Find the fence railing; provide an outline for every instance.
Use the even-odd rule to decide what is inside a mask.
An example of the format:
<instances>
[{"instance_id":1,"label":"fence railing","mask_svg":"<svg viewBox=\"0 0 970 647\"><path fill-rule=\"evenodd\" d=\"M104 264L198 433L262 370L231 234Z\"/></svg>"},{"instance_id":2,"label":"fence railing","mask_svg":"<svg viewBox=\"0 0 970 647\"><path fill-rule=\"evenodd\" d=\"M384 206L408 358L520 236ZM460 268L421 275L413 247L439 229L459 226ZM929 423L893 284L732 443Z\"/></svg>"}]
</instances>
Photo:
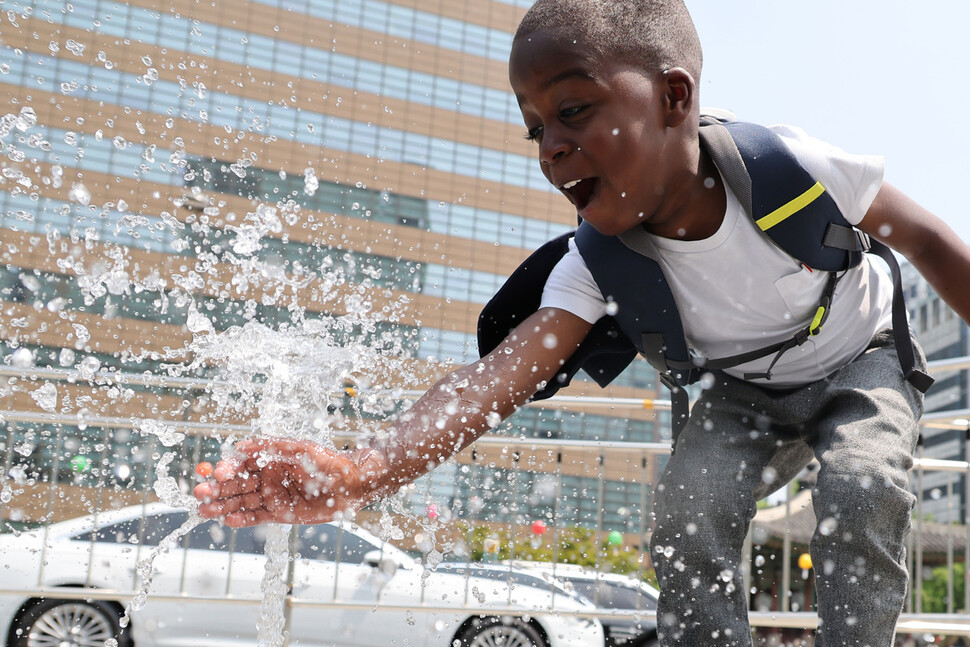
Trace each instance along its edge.
<instances>
[{"instance_id":1,"label":"fence railing","mask_svg":"<svg viewBox=\"0 0 970 647\"><path fill-rule=\"evenodd\" d=\"M970 637L970 570L966 566L970 548L970 525L953 506L961 478L970 501L970 454L962 460L942 460L923 457L921 448L911 479L918 500L909 546L912 591L897 631ZM539 473L554 479L553 524L548 541L557 541L556 510L570 502L563 484L567 478L582 476L598 481L597 505L605 505L605 474L621 474L628 487L639 489L641 501L646 504L657 473L657 461L670 451L667 443L593 441L487 435L476 442L475 449L454 459L454 465ZM4 474L9 476L28 455L14 431L17 425L41 425L56 429L84 427L87 445L102 453L98 478L77 477L77 465L69 465L67 440L74 436L53 431L44 438L51 464L38 467L34 481L0 498L0 520L18 520L12 511L26 503L39 509L31 518L67 517L67 511L53 512L54 505L71 501L71 490L87 503L78 512L92 511L101 499L89 495L109 481L110 462L105 460L119 430L136 430L148 418L86 415L81 422L76 415L10 409L1 412L7 431ZM799 584L791 569L797 539L788 531L773 539L763 527L759 538L754 538L760 519L756 517L748 544L748 565L756 546L766 538L780 541L781 555L777 608L750 611L753 627L811 629L817 623L808 596L796 611L790 605L792 589ZM211 381L139 374L101 373L83 378L74 371L42 368L21 369L1 367L0 376L19 381L89 381L104 385L134 385L191 391L210 387ZM252 429L246 424L211 424L182 420L162 420L195 441L183 448L183 465L191 465L206 453L202 444L230 434L244 435ZM23 588L0 587L0 594L19 593L28 588L34 596L70 599L127 599L134 591L49 588L39 583L27 583ZM669 409L669 400L559 397L554 401L562 406ZM923 480L926 474L946 475L940 494L948 503L948 517L942 522L929 522L923 516L924 494ZM945 613L924 613L924 585L932 568L946 567ZM642 570L650 563L642 539L649 526L647 509L640 509L637 521L631 521L623 534ZM928 414L922 423L929 428L970 431L970 409ZM374 608L374 604L335 599L327 601L308 599L292 592L286 596L286 608L319 607ZM258 599L204 596L182 593L159 595L159 598L252 606ZM650 611L597 610L588 612L568 611L573 614L654 619ZM935 372L967 369L970 361L963 357L937 366ZM790 530L793 514L790 496L773 511L784 509L781 524ZM594 535L604 539L610 532L600 515L590 519ZM495 607L482 607L467 599L461 610L470 613L496 613ZM147 480L141 489L131 490L128 503L151 498ZM958 600L956 572L962 572L963 595ZM150 438L149 456L158 450L156 439ZM432 602L422 601L421 609L439 610ZM525 613L511 606L501 612L514 615ZM146 458L145 475L150 480L151 460ZM454 611L456 607L439 605L442 612ZM400 397L415 397L415 392L399 392ZM352 434L335 440L352 442Z\"/></svg>"}]
</instances>

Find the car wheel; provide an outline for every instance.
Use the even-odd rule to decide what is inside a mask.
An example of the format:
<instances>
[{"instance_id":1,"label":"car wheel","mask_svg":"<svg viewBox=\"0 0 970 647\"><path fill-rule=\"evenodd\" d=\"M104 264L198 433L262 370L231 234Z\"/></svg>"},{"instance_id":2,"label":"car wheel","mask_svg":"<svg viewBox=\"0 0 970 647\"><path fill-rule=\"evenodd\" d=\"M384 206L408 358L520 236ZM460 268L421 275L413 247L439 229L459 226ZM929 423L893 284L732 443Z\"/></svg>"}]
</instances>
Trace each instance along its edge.
<instances>
[{"instance_id":1,"label":"car wheel","mask_svg":"<svg viewBox=\"0 0 970 647\"><path fill-rule=\"evenodd\" d=\"M547 647L546 642L539 632L531 625L518 618L506 617L485 617L476 619L457 637L461 647Z\"/></svg>"},{"instance_id":2,"label":"car wheel","mask_svg":"<svg viewBox=\"0 0 970 647\"><path fill-rule=\"evenodd\" d=\"M11 647L56 647L60 645L76 645L82 647L102 647L108 639L114 639L119 647L131 647L132 643L126 632L122 635L119 620L119 614L108 604L97 601L45 600L32 605L23 610L15 620L11 643Z\"/></svg>"}]
</instances>

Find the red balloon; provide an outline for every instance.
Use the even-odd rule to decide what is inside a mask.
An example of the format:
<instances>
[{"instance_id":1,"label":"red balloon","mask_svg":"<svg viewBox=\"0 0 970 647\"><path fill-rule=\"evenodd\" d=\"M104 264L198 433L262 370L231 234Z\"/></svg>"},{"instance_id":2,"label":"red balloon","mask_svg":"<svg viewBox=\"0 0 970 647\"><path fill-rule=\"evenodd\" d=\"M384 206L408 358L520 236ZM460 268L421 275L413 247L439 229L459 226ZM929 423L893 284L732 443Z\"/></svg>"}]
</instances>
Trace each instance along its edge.
<instances>
[{"instance_id":1,"label":"red balloon","mask_svg":"<svg viewBox=\"0 0 970 647\"><path fill-rule=\"evenodd\" d=\"M547 526L545 522L541 520L535 520L532 524L532 530L533 534L540 535L545 534L547 530Z\"/></svg>"},{"instance_id":2,"label":"red balloon","mask_svg":"<svg viewBox=\"0 0 970 647\"><path fill-rule=\"evenodd\" d=\"M213 471L213 465L207 461L202 462L198 463L195 469L196 473L203 478L207 478L212 475Z\"/></svg>"}]
</instances>

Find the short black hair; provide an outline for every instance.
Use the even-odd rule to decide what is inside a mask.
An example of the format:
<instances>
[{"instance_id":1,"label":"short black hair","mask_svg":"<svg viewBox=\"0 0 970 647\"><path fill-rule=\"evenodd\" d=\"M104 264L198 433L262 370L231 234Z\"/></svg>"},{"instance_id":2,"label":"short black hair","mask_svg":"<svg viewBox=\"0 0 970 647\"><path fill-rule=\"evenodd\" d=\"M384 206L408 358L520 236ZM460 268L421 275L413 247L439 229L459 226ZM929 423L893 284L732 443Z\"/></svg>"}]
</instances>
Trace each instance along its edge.
<instances>
[{"instance_id":1,"label":"short black hair","mask_svg":"<svg viewBox=\"0 0 970 647\"><path fill-rule=\"evenodd\" d=\"M694 24L682 0L537 0L522 19L515 34L515 41L542 30L554 30L581 41L584 46L593 48L597 54L640 66L651 73L682 66L699 83L702 64L702 50Z\"/></svg>"}]
</instances>

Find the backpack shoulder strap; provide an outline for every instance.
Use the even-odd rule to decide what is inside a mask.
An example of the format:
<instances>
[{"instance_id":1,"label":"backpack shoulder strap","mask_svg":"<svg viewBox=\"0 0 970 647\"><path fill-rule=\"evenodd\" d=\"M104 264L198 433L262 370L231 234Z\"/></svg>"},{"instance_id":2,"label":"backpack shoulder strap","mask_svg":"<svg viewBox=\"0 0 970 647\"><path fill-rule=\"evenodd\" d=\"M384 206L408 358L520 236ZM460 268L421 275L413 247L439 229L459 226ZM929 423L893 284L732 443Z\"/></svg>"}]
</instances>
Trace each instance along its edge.
<instances>
[{"instance_id":1,"label":"backpack shoulder strap","mask_svg":"<svg viewBox=\"0 0 970 647\"><path fill-rule=\"evenodd\" d=\"M484 307L478 319L477 336L480 356L484 357L495 349L513 329L539 309L543 290L550 273L569 248L569 241L576 232L568 232L544 244L522 263ZM617 377L636 356L636 349L620 331L613 317L604 317L595 323L589 334L550 382L533 396L534 401L548 398L568 384L577 371L581 368L601 386L605 387Z\"/></svg>"},{"instance_id":2,"label":"backpack shoulder strap","mask_svg":"<svg viewBox=\"0 0 970 647\"><path fill-rule=\"evenodd\" d=\"M768 236L786 252L815 269L838 272L857 265L865 252L870 251L883 258L892 271L894 285L893 316L894 341L904 375L909 382L924 394L934 379L915 367L915 351L908 322L898 263L890 250L848 223L822 185L805 170L776 133L762 126L740 122L727 122L721 117L702 118L701 141L745 209Z\"/></svg>"},{"instance_id":3,"label":"backpack shoulder strap","mask_svg":"<svg viewBox=\"0 0 970 647\"><path fill-rule=\"evenodd\" d=\"M686 384L696 379L695 369L683 330L683 324L667 280L660 265L656 259L655 248L648 234L638 227L618 236L607 236L598 232L585 221L576 231L576 244L588 268L606 300L617 304L616 312L613 316L624 334L650 363L664 376L671 378L673 383Z\"/></svg>"},{"instance_id":4,"label":"backpack shoulder strap","mask_svg":"<svg viewBox=\"0 0 970 647\"><path fill-rule=\"evenodd\" d=\"M823 185L804 169L778 134L763 126L741 122L709 122L699 130L702 146L710 155L746 211L769 238L790 255L814 269L837 272L857 265L868 248L868 238L848 223Z\"/></svg>"}]
</instances>

